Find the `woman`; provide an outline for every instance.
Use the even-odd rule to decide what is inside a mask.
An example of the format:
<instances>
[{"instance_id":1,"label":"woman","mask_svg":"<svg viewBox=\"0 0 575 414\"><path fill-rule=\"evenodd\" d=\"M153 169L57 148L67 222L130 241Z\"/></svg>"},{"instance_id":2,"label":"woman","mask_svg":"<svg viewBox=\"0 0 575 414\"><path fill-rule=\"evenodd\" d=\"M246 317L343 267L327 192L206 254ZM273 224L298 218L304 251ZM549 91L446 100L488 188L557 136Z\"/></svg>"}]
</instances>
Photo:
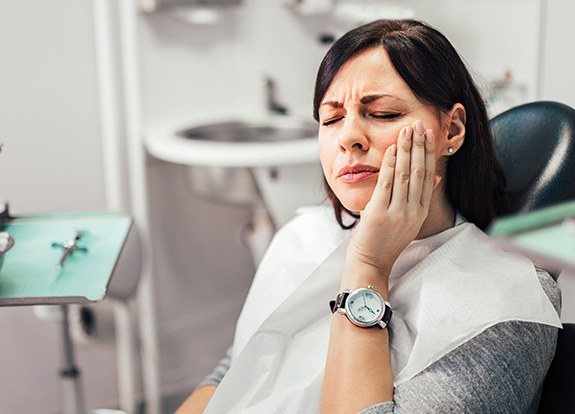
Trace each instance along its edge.
<instances>
[{"instance_id":1,"label":"woman","mask_svg":"<svg viewBox=\"0 0 575 414\"><path fill-rule=\"evenodd\" d=\"M494 248L481 230L506 209L504 177L493 153L491 135L483 101L458 54L443 35L422 22L379 20L348 32L331 47L320 66L316 82L314 116L319 123L318 143L327 190L336 218L329 220L319 208L306 210L278 232L259 267L238 322L233 347L214 373L201 383L178 411L184 413L205 412L296 413L489 413L536 413L545 375L553 357L559 323L560 291L550 275L523 257ZM326 298L334 299L338 292L338 303L327 312ZM366 324L370 312L377 316ZM352 291L345 302L344 290Z\"/></svg>"}]
</instances>

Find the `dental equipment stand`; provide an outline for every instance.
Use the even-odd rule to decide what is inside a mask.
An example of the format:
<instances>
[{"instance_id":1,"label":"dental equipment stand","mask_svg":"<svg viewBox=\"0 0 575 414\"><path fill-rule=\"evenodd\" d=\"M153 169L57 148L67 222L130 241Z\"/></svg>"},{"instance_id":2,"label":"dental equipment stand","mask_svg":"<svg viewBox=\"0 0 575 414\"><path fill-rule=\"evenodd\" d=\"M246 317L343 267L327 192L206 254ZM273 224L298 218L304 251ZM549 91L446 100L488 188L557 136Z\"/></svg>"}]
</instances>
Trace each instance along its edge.
<instances>
[{"instance_id":1,"label":"dental equipment stand","mask_svg":"<svg viewBox=\"0 0 575 414\"><path fill-rule=\"evenodd\" d=\"M132 225L131 217L111 212L86 213L40 215L21 217L12 217L7 214L0 216L0 223L2 230L8 232L14 241L14 245L5 255L1 275L5 283L14 288L7 290L0 290L0 306L43 305L57 305L61 313L61 367L59 375L62 414L87 414L81 382L81 375L75 360L75 352L70 330L69 305L99 302L105 298L112 275ZM93 409L91 413L125 413L125 411L110 409ZM54 247L62 248L59 261L54 264L55 252ZM66 238L64 242L53 243L54 238ZM81 238L83 246L76 244ZM75 255L76 251L85 253Z\"/></svg>"},{"instance_id":2,"label":"dental equipment stand","mask_svg":"<svg viewBox=\"0 0 575 414\"><path fill-rule=\"evenodd\" d=\"M62 414L81 414L86 413L86 409L81 382L81 374L75 362L74 344L70 333L69 312L68 304L59 305L61 312L61 336L62 366L59 373L60 379ZM57 274L62 271L67 259L76 251L80 251L86 253L88 249L77 244L82 236L82 232L75 231L73 238L60 243L56 242L51 243L53 248L62 248L63 252L60 259L56 265Z\"/></svg>"},{"instance_id":3,"label":"dental equipment stand","mask_svg":"<svg viewBox=\"0 0 575 414\"><path fill-rule=\"evenodd\" d=\"M61 336L62 344L61 350L62 352L62 366L59 373L62 399L62 414L78 414L86 412L82 386L81 385L81 374L75 363L74 345L70 333L68 305L64 304L60 306L62 313L61 328L62 338Z\"/></svg>"},{"instance_id":4,"label":"dental equipment stand","mask_svg":"<svg viewBox=\"0 0 575 414\"><path fill-rule=\"evenodd\" d=\"M62 414L83 414L87 413L81 379L81 373L75 362L75 353L74 344L71 335L69 319L69 304L59 305L62 314L61 317L61 363L62 365L59 372L59 377L61 396L61 404ZM100 412L108 414L127 414L125 411L109 409L96 409L90 410L90 414L96 414Z\"/></svg>"}]
</instances>

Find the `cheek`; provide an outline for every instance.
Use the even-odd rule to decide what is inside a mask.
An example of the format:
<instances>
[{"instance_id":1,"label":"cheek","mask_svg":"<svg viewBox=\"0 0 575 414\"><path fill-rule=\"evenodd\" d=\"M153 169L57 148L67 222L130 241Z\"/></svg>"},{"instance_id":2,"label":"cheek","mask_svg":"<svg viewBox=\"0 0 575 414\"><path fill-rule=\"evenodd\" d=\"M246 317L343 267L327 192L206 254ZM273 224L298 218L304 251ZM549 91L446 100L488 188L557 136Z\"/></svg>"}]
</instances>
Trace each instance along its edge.
<instances>
[{"instance_id":1,"label":"cheek","mask_svg":"<svg viewBox=\"0 0 575 414\"><path fill-rule=\"evenodd\" d=\"M319 138L318 141L318 148L321 165L324 173L329 181L333 167L333 163L337 149L338 148L332 148L326 140Z\"/></svg>"},{"instance_id":2,"label":"cheek","mask_svg":"<svg viewBox=\"0 0 575 414\"><path fill-rule=\"evenodd\" d=\"M370 144L370 151L369 163L378 167L382 164L384 156L389 147L394 144L398 143L398 137L399 131L396 133L390 133L383 136L378 139L374 139Z\"/></svg>"},{"instance_id":3,"label":"cheek","mask_svg":"<svg viewBox=\"0 0 575 414\"><path fill-rule=\"evenodd\" d=\"M402 128L410 125L413 123L403 120L387 124L374 124L369 131L370 141L370 147L377 150L381 154L385 153L388 147L397 142Z\"/></svg>"}]
</instances>

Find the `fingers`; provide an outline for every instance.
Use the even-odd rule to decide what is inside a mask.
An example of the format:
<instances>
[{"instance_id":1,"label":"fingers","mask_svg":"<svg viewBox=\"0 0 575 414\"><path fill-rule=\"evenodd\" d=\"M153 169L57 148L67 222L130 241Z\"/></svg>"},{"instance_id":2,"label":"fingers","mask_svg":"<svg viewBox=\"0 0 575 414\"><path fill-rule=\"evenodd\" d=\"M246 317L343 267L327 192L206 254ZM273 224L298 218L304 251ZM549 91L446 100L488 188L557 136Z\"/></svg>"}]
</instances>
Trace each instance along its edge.
<instances>
[{"instance_id":1,"label":"fingers","mask_svg":"<svg viewBox=\"0 0 575 414\"><path fill-rule=\"evenodd\" d=\"M413 131L413 127L409 126L401 130L398 138L396 159L395 164L395 171L390 205L399 209L404 207L407 203L408 189L410 177L410 162Z\"/></svg>"},{"instance_id":2,"label":"fingers","mask_svg":"<svg viewBox=\"0 0 575 414\"><path fill-rule=\"evenodd\" d=\"M412 142L409 187L407 201L410 204L414 204L419 205L421 201L424 181L426 177L427 160L426 153L426 132L421 121L419 120L414 123L414 132Z\"/></svg>"},{"instance_id":3,"label":"fingers","mask_svg":"<svg viewBox=\"0 0 575 414\"><path fill-rule=\"evenodd\" d=\"M408 204L428 209L430 204L432 192L437 184L435 180L435 136L431 129L425 130L422 121L418 120L410 127L406 127L399 133L394 178L390 206L399 209L404 209Z\"/></svg>"},{"instance_id":4,"label":"fingers","mask_svg":"<svg viewBox=\"0 0 575 414\"><path fill-rule=\"evenodd\" d=\"M377 199L377 203L385 208L388 207L391 200L397 151L397 144L393 144L389 146L384 154L383 160L380 169L378 179L374 193ZM400 130L400 137L402 133Z\"/></svg>"},{"instance_id":5,"label":"fingers","mask_svg":"<svg viewBox=\"0 0 575 414\"><path fill-rule=\"evenodd\" d=\"M432 193L436 185L435 166L435 136L432 130L426 130L425 157L425 174L420 201L422 206L427 209L429 208Z\"/></svg>"}]
</instances>

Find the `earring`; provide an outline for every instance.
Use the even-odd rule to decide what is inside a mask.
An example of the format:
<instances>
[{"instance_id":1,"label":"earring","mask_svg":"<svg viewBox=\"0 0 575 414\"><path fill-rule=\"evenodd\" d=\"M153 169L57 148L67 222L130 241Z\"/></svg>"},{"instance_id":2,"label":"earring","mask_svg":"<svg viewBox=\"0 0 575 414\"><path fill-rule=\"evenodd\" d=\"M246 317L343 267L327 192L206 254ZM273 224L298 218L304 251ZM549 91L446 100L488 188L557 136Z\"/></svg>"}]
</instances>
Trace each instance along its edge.
<instances>
[{"instance_id":1,"label":"earring","mask_svg":"<svg viewBox=\"0 0 575 414\"><path fill-rule=\"evenodd\" d=\"M454 150L452 147L448 147L448 153L451 154L455 151Z\"/></svg>"}]
</instances>

